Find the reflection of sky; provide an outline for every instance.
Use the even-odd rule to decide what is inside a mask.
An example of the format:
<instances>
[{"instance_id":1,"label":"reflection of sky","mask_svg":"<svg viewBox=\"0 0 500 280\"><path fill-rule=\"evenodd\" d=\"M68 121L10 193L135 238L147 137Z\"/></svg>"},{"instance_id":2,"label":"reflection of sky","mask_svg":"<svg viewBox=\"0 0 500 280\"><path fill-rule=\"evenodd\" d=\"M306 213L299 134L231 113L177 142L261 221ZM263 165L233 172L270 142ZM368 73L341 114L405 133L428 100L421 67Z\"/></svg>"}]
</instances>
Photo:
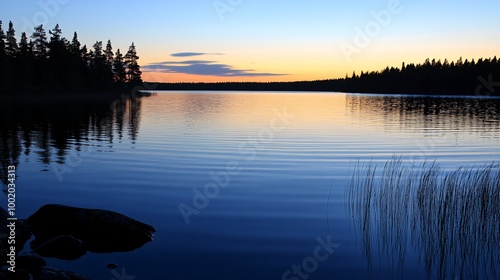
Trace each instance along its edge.
<instances>
[{"instance_id":1,"label":"reflection of sky","mask_svg":"<svg viewBox=\"0 0 500 280\"><path fill-rule=\"evenodd\" d=\"M42 1L31 0L27 1L5 1L0 12L4 30L9 20L13 20L18 38L23 30L31 31L34 24L44 23L47 30L59 22L65 36L71 40L73 31L78 31L81 42L90 46L97 40L111 39L115 47L125 51L133 40L137 46L142 66L169 60L172 53L205 53L203 60L213 61L213 65L201 71L193 71L192 67L178 69L167 74L151 72L145 73L145 79L152 80L189 81L222 80L282 80L319 79L341 77L354 71L378 70L388 65L399 66L402 61L418 63L424 61L426 57L455 60L460 57L469 58L491 57L498 54L499 38L494 35L500 27L500 21L496 20L500 2L492 0L477 2L437 1L419 1L399 0L403 12L391 15L380 31L376 30L369 42L347 60L340 47L342 43L353 45L358 29L363 29L373 23L376 17L373 12L385 11L392 0L374 1L276 1L255 0L251 1L204 0L184 1L145 1L123 4L112 2L92 2L52 0ZM233 71L249 71L259 75L229 75L214 65L227 66ZM177 56L177 62L183 61L183 56ZM230 7L223 3L237 3ZM214 7L214 3L219 4L219 11ZM272 74L289 74L276 76Z\"/></svg>"},{"instance_id":2,"label":"reflection of sky","mask_svg":"<svg viewBox=\"0 0 500 280\"><path fill-rule=\"evenodd\" d=\"M408 159L415 157L435 159L445 167L497 160L500 130L497 122L488 126L469 126L489 119L494 110L480 110L470 115L471 108L457 101L448 103L450 110L440 112L440 119L433 115L426 120L432 125L444 120L455 127L441 131L447 135L441 141L427 142L427 132L415 127L425 115L418 110L425 105L394 108L384 103L384 97L323 93L163 92L134 103L115 104L115 113L96 112L82 113L82 121L68 113L70 123L96 123L81 140L81 151L75 150L73 131L56 131L70 126L55 126L45 142L52 143L57 140L69 143L65 164L45 164L40 161L41 141L34 135L30 156L20 150L18 174L19 217L26 217L45 203L57 203L83 207L113 210L155 226L157 230L154 241L135 251L115 254L89 254L75 262L47 259L50 266L83 273L94 279L102 279L110 274L104 264L114 261L137 279L164 279L165 264L169 264L167 273L175 279L204 279L210 270L215 279L265 279L272 279L312 253L316 245L316 238L332 234L332 241L341 245L313 276L322 279L333 276L355 279L389 278L390 263L383 263L370 275L366 268L366 259L356 251L359 238L349 227L344 204L344 188L354 160L360 159L384 162L397 153ZM212 180L211 173L225 170L228 162L237 162L242 169L242 173L230 177L230 184L197 215L192 215L192 223L187 227L179 211L179 203L192 204L195 188L202 188ZM425 279L425 265L417 259L417 254L409 252L403 279ZM271 121L278 116L276 112L293 115L283 127L259 141L260 133L272 131ZM69 170L59 182L55 170ZM403 103L404 98L392 104L418 104L418 100ZM491 132L493 137L483 138L483 132ZM17 133L13 135L33 135L33 133ZM14 143L24 143L23 138ZM329 202L329 212L324 211Z\"/></svg>"}]
</instances>

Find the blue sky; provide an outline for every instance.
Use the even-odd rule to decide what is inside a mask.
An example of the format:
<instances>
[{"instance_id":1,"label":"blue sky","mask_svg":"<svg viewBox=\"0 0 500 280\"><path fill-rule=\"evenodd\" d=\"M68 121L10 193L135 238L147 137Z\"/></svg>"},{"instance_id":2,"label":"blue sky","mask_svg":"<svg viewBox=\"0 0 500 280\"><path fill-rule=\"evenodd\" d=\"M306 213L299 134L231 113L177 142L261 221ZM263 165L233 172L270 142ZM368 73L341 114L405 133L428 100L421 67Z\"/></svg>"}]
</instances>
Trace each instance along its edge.
<instances>
[{"instance_id":1,"label":"blue sky","mask_svg":"<svg viewBox=\"0 0 500 280\"><path fill-rule=\"evenodd\" d=\"M18 37L23 30L32 31L33 26L42 23L47 30L59 23L66 38L71 39L73 31L77 31L81 42L90 46L97 40L112 41L114 49L120 48L124 53L133 40L139 53L145 80L166 81L216 81L239 80L245 81L304 80L342 77L355 71L378 70L387 66L400 66L402 61L420 63L426 58L449 59L491 57L500 54L500 20L498 16L500 1L457 1L365 0L355 1L243 0L129 1L26 0L22 1L3 1L0 16L5 30L9 19L13 21ZM179 57L171 54L196 53Z\"/></svg>"}]
</instances>

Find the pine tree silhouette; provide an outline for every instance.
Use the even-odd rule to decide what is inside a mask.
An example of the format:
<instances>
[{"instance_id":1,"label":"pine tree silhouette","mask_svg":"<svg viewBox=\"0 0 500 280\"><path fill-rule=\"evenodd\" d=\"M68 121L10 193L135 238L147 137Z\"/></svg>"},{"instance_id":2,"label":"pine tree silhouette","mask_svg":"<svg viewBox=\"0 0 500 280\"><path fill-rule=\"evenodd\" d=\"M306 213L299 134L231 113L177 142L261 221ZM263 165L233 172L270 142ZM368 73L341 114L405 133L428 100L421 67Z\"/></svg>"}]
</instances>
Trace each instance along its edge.
<instances>
[{"instance_id":1,"label":"pine tree silhouette","mask_svg":"<svg viewBox=\"0 0 500 280\"><path fill-rule=\"evenodd\" d=\"M2 27L2 20L0 23L0 94L12 92L65 92L93 90L102 91L123 90L127 84L133 85L142 82L140 67L138 63L138 56L134 44L131 45L125 58L118 50L115 56L110 39L103 50L102 41L97 41L90 52L84 44L83 48L75 31L71 42L63 37L62 30L58 23L53 29L49 30L50 38L47 38L47 33L42 25L36 26L30 38L25 32L22 33L18 44L14 27L10 21L6 34Z\"/></svg>"}]
</instances>

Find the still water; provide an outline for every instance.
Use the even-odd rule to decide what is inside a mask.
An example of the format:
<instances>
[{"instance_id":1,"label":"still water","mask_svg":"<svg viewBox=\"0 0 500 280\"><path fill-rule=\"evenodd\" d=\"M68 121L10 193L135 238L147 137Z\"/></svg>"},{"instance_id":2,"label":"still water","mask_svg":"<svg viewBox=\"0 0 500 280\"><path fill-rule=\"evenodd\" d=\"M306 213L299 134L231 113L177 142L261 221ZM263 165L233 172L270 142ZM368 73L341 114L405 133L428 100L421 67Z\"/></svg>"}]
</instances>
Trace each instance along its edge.
<instances>
[{"instance_id":1,"label":"still water","mask_svg":"<svg viewBox=\"0 0 500 280\"><path fill-rule=\"evenodd\" d=\"M90 253L75 261L65 261L47 258L49 265L83 274L93 279L126 279L127 274L137 280L184 279L443 279L496 278L500 272L499 243L483 244L475 237L474 243L492 249L476 254L465 254L457 265L474 265L478 267L471 276L452 263L443 263L444 255L455 251L441 248L439 256L420 249L428 245L380 236L380 231L359 230L356 214L348 211L347 182L357 160L383 164L395 155L408 162L435 161L446 171L460 167L489 163L500 160L500 99L345 94L341 93L203 92L156 92L151 96L133 99L96 100L3 101L0 128L2 177L5 183L6 165L17 165L17 215L21 218L29 216L44 204L52 203L116 211L154 226L157 230L153 241L132 252L100 254ZM397 245L398 254L390 253L384 245L402 241ZM366 236L377 241L367 249ZM113 271L105 267L110 262L119 266ZM394 232L412 232L400 228Z\"/></svg>"}]
</instances>

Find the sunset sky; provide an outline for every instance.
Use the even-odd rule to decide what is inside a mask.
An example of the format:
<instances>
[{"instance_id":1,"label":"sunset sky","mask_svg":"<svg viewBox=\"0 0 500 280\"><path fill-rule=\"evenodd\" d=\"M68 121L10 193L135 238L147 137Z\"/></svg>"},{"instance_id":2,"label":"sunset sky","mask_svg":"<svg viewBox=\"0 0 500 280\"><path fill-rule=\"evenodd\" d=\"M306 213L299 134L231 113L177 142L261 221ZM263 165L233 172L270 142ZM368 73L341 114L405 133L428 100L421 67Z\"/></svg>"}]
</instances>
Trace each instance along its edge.
<instances>
[{"instance_id":1,"label":"sunset sky","mask_svg":"<svg viewBox=\"0 0 500 280\"><path fill-rule=\"evenodd\" d=\"M460 57L469 58L493 57L500 54L499 18L500 0L481 1L379 0L340 1L328 0L305 1L301 0L215 0L96 1L57 0L28 0L24 1L1 1L0 18L6 31L9 20L13 22L17 38L24 30L30 35L35 25L44 24L46 31L59 23L66 38L71 39L74 31L78 32L80 42L90 47L96 41L111 41L115 51L118 47L124 53L133 40L137 48L144 80L174 82L187 81L280 81L325 79L342 77L353 72L379 70L387 66L400 66L403 61L409 63L421 63L427 58L456 60Z\"/></svg>"}]
</instances>

